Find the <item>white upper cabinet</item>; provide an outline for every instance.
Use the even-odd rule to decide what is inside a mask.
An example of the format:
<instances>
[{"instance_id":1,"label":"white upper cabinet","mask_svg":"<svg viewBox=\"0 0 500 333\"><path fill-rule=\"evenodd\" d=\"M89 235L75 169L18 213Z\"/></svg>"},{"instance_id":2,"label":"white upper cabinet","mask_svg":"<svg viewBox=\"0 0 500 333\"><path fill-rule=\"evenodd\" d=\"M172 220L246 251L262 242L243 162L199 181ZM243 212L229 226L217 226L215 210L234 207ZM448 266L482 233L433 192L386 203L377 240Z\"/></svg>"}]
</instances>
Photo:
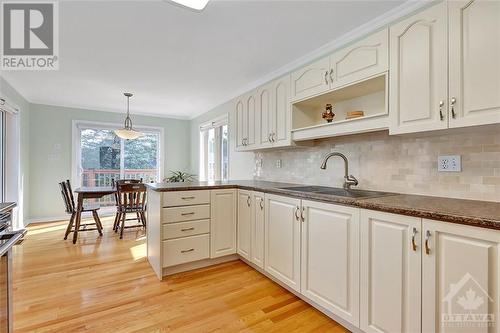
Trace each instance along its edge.
<instances>
[{"instance_id":1,"label":"white upper cabinet","mask_svg":"<svg viewBox=\"0 0 500 333\"><path fill-rule=\"evenodd\" d=\"M302 232L301 293L333 313L354 325L359 326L359 209L356 208L302 200Z\"/></svg>"},{"instance_id":2,"label":"white upper cabinet","mask_svg":"<svg viewBox=\"0 0 500 333\"><path fill-rule=\"evenodd\" d=\"M264 237L265 233L264 231L265 227L265 197L264 193L254 192L253 195L253 207L251 221L251 262L263 269L264 267L264 251L265 241Z\"/></svg>"},{"instance_id":3,"label":"white upper cabinet","mask_svg":"<svg viewBox=\"0 0 500 333\"><path fill-rule=\"evenodd\" d=\"M500 255L500 232L493 230L484 229L428 220L423 219L422 280L422 332L431 333L444 332L498 332L498 320L500 313L498 303L499 299ZM469 316L460 317L461 313ZM488 320L488 315L493 321Z\"/></svg>"},{"instance_id":4,"label":"white upper cabinet","mask_svg":"<svg viewBox=\"0 0 500 333\"><path fill-rule=\"evenodd\" d=\"M247 260L251 260L251 231L252 225L251 220L252 216L253 204L252 192L244 190L238 190L238 208L237 213L238 217L237 222L237 253Z\"/></svg>"},{"instance_id":5,"label":"white upper cabinet","mask_svg":"<svg viewBox=\"0 0 500 333\"><path fill-rule=\"evenodd\" d=\"M220 257L236 253L237 233L236 235L237 213L237 190L232 189L211 190L211 211L210 234L210 254L211 258Z\"/></svg>"},{"instance_id":6,"label":"white upper cabinet","mask_svg":"<svg viewBox=\"0 0 500 333\"><path fill-rule=\"evenodd\" d=\"M273 133L273 128L275 112L273 112L272 89L273 91L272 83L268 83L258 89L257 94L258 112L260 120L260 130L258 144L261 147L268 147L272 145L271 136L272 131Z\"/></svg>"},{"instance_id":7,"label":"white upper cabinet","mask_svg":"<svg viewBox=\"0 0 500 333\"><path fill-rule=\"evenodd\" d=\"M442 129L448 127L447 104L447 3L443 2L394 25L390 29L390 54L391 58L390 71L390 134L397 134Z\"/></svg>"},{"instance_id":8,"label":"white upper cabinet","mask_svg":"<svg viewBox=\"0 0 500 333\"><path fill-rule=\"evenodd\" d=\"M471 1L449 1L449 8L449 89L450 127L460 127L496 123L500 123L500 1Z\"/></svg>"},{"instance_id":9,"label":"white upper cabinet","mask_svg":"<svg viewBox=\"0 0 500 333\"><path fill-rule=\"evenodd\" d=\"M352 45L334 53L330 58L330 68L328 76L331 82L331 88L335 88L351 84L358 81L386 72L389 66L388 34L388 29L384 29Z\"/></svg>"},{"instance_id":10,"label":"white upper cabinet","mask_svg":"<svg viewBox=\"0 0 500 333\"><path fill-rule=\"evenodd\" d=\"M298 100L322 93L328 91L330 88L330 79L329 75L330 69L330 64L329 57L325 57L294 72L291 77L292 100Z\"/></svg>"},{"instance_id":11,"label":"white upper cabinet","mask_svg":"<svg viewBox=\"0 0 500 333\"><path fill-rule=\"evenodd\" d=\"M256 125L261 123L257 116L257 109L255 91L253 92L247 95L245 101L245 107L247 111L248 117L248 122L246 127L247 129L247 134L245 146L251 148L256 145L258 138L258 133L260 133L259 126Z\"/></svg>"},{"instance_id":12,"label":"white upper cabinet","mask_svg":"<svg viewBox=\"0 0 500 333\"><path fill-rule=\"evenodd\" d=\"M290 76L286 76L277 80L272 83L272 98L271 127L270 136L273 146L288 146L291 142L291 115L290 92Z\"/></svg>"},{"instance_id":13,"label":"white upper cabinet","mask_svg":"<svg viewBox=\"0 0 500 333\"><path fill-rule=\"evenodd\" d=\"M300 216L301 200L297 199L267 194L265 196L266 200L265 205L266 209L265 230L265 271L294 290L300 292L300 239L301 225Z\"/></svg>"},{"instance_id":14,"label":"white upper cabinet","mask_svg":"<svg viewBox=\"0 0 500 333\"><path fill-rule=\"evenodd\" d=\"M243 95L242 97L238 98L235 103L236 123L237 128L236 129L237 134L236 135L237 140L236 145L236 149L242 149L245 143L245 139L247 135L247 129L248 120L247 113L244 107L245 100Z\"/></svg>"},{"instance_id":15,"label":"white upper cabinet","mask_svg":"<svg viewBox=\"0 0 500 333\"><path fill-rule=\"evenodd\" d=\"M361 210L361 234L360 241L361 245L360 286L360 328L367 333L421 333L421 219L417 218L367 210Z\"/></svg>"}]
</instances>

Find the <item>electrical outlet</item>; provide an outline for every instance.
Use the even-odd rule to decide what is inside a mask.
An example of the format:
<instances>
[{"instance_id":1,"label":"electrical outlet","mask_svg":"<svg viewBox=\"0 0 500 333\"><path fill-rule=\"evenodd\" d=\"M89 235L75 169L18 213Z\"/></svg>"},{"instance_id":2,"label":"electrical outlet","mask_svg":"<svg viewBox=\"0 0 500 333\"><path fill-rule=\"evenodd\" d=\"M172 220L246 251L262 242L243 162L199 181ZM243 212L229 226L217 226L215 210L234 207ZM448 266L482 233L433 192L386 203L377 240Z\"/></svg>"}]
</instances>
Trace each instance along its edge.
<instances>
[{"instance_id":1,"label":"electrical outlet","mask_svg":"<svg viewBox=\"0 0 500 333\"><path fill-rule=\"evenodd\" d=\"M447 156L438 156L438 171L441 172L461 172L461 156L459 155L449 155Z\"/></svg>"},{"instance_id":2,"label":"electrical outlet","mask_svg":"<svg viewBox=\"0 0 500 333\"><path fill-rule=\"evenodd\" d=\"M276 168L282 168L282 161L281 159L277 159L276 162Z\"/></svg>"}]
</instances>

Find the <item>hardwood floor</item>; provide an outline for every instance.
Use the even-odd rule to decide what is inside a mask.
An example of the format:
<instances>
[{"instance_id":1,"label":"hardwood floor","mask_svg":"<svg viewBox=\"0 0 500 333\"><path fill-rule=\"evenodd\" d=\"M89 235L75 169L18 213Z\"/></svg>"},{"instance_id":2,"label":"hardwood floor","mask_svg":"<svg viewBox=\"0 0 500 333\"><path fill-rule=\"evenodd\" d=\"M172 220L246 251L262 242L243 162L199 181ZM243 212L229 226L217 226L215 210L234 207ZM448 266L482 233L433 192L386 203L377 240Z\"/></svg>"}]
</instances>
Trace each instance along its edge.
<instances>
[{"instance_id":1,"label":"hardwood floor","mask_svg":"<svg viewBox=\"0 0 500 333\"><path fill-rule=\"evenodd\" d=\"M28 236L22 245L14 248L14 314L15 332L249 332L349 332L341 326L248 266L240 261L236 261L191 272L174 275L162 282L158 281L146 260L145 240L143 231L130 229L126 231L122 241L111 231L113 218L104 218L105 233L102 238L97 236L97 232L81 232L76 245L63 240L66 222L47 223L30 226Z\"/></svg>"}]
</instances>

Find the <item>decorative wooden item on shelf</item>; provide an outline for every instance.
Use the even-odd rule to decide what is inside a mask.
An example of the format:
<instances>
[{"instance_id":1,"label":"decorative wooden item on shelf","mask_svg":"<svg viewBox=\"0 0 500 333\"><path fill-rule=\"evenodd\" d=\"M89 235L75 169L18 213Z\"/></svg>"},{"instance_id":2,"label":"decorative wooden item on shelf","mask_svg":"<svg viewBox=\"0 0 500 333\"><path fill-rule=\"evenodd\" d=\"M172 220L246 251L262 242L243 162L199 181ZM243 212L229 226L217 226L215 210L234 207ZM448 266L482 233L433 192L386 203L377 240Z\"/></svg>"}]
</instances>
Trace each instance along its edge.
<instances>
[{"instance_id":1,"label":"decorative wooden item on shelf","mask_svg":"<svg viewBox=\"0 0 500 333\"><path fill-rule=\"evenodd\" d=\"M347 113L346 120L351 119L362 117L364 116L364 111L348 111Z\"/></svg>"},{"instance_id":2,"label":"decorative wooden item on shelf","mask_svg":"<svg viewBox=\"0 0 500 333\"><path fill-rule=\"evenodd\" d=\"M322 114L322 118L326 120L328 123L332 122L332 121L335 116L335 115L333 112L333 106L330 104L326 104L325 110Z\"/></svg>"}]
</instances>

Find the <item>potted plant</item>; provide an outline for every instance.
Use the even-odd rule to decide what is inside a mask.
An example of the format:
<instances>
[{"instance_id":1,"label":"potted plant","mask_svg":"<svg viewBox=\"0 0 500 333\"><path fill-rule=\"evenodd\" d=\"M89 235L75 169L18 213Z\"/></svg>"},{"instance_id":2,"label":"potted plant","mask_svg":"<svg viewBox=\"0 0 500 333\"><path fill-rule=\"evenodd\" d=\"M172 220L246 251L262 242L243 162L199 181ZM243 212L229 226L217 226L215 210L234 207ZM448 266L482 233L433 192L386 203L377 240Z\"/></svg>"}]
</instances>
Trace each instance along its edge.
<instances>
[{"instance_id":1,"label":"potted plant","mask_svg":"<svg viewBox=\"0 0 500 333\"><path fill-rule=\"evenodd\" d=\"M173 183L174 182L191 182L196 180L196 175L181 171L170 171L170 176L164 179L164 181Z\"/></svg>"}]
</instances>

